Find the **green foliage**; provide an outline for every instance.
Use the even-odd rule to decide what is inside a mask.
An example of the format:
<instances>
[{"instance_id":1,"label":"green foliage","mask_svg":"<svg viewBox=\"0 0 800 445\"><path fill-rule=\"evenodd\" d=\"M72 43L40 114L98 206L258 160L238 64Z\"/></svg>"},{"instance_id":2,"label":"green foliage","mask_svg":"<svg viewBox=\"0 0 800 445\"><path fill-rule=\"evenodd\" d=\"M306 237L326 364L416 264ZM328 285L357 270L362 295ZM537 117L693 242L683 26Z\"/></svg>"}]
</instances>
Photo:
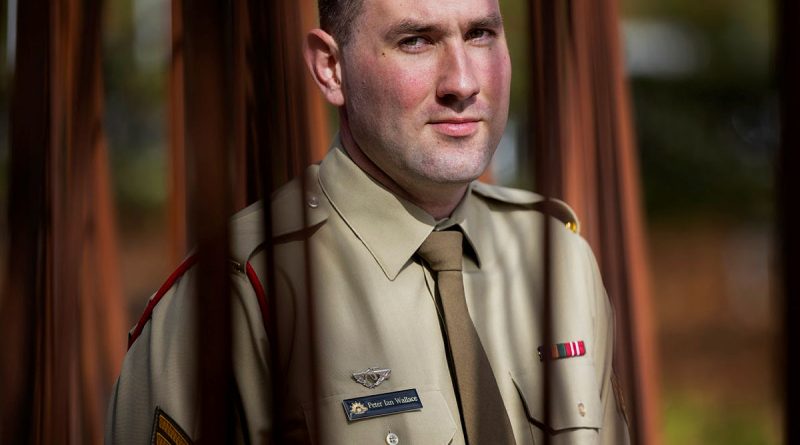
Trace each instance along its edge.
<instances>
[{"instance_id":1,"label":"green foliage","mask_svg":"<svg viewBox=\"0 0 800 445\"><path fill-rule=\"evenodd\" d=\"M680 218L710 216L738 219L765 220L772 215L773 172L772 157L775 150L774 105L764 91L733 91L727 88L712 89L707 85L688 82L663 83L640 81L633 85L641 163L647 213L652 218Z\"/></svg>"},{"instance_id":2,"label":"green foliage","mask_svg":"<svg viewBox=\"0 0 800 445\"><path fill-rule=\"evenodd\" d=\"M777 445L780 441L778 431L768 426L777 424L763 407L738 406L720 401L704 401L693 394L675 394L664 403L665 441L666 445Z\"/></svg>"},{"instance_id":3,"label":"green foliage","mask_svg":"<svg viewBox=\"0 0 800 445\"><path fill-rule=\"evenodd\" d=\"M528 54L529 48L528 44L529 34L527 2L516 0L499 0L500 5L503 16L507 41L512 61L513 73L511 87L511 93L510 114L515 115L522 115L527 108L528 92L528 74L530 70L530 59Z\"/></svg>"},{"instance_id":4,"label":"green foliage","mask_svg":"<svg viewBox=\"0 0 800 445\"><path fill-rule=\"evenodd\" d=\"M106 4L103 44L103 61L105 92L105 126L108 138L114 185L115 197L123 222L129 218L141 218L149 215L154 216L164 208L166 197L167 117L166 108L169 100L167 87L168 75L168 58L159 59L159 54L167 54L170 43L169 29L162 35L157 37L162 47L145 47L138 50L148 56L155 54L155 63L144 64L137 61L137 33L141 36L142 30L136 28L146 25L142 20L154 20L159 8L169 13L169 3L161 0L147 2L151 7L147 15L135 16L133 0L117 0Z\"/></svg>"},{"instance_id":5,"label":"green foliage","mask_svg":"<svg viewBox=\"0 0 800 445\"><path fill-rule=\"evenodd\" d=\"M708 217L765 221L773 215L773 160L777 147L778 120L776 95L770 61L772 53L771 11L769 2L755 2L748 0L699 2L686 0L633 0L624 2L624 12L627 19L668 23L690 33L700 60L695 70L680 78L632 78L632 87L647 214L652 219L694 219Z\"/></svg>"},{"instance_id":6,"label":"green foliage","mask_svg":"<svg viewBox=\"0 0 800 445\"><path fill-rule=\"evenodd\" d=\"M164 151L159 147L149 147L135 153L125 152L117 153L112 163L111 168L114 173L112 180L118 206L118 212L121 216L120 223L124 225L129 222L156 211L163 206L166 200L166 179L167 175Z\"/></svg>"}]
</instances>

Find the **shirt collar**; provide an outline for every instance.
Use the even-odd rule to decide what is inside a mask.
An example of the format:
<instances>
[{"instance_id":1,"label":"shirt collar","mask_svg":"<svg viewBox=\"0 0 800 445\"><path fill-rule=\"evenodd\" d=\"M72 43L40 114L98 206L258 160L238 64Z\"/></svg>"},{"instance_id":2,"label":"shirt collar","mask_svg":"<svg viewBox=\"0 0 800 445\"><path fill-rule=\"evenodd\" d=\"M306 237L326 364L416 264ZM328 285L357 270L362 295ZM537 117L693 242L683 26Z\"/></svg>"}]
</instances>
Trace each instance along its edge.
<instances>
[{"instance_id":1,"label":"shirt collar","mask_svg":"<svg viewBox=\"0 0 800 445\"><path fill-rule=\"evenodd\" d=\"M338 136L334 140L330 151L321 163L319 177L321 187L332 206L371 254L389 279L394 280L405 265L409 263L419 247L432 231L459 226L478 257L476 246L473 241L472 232L465 223L470 210L469 201L473 200L470 190L450 217L438 222L429 214L414 204L393 194L356 165L345 152Z\"/></svg>"}]
</instances>

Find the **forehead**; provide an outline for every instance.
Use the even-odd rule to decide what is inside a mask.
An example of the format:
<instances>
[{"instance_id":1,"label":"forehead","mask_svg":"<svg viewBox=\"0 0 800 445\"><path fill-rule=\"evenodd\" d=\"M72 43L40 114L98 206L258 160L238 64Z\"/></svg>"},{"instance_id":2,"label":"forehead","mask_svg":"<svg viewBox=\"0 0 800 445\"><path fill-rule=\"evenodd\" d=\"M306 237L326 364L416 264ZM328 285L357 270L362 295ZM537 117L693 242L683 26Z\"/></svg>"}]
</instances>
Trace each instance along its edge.
<instances>
[{"instance_id":1,"label":"forehead","mask_svg":"<svg viewBox=\"0 0 800 445\"><path fill-rule=\"evenodd\" d=\"M393 23L399 20L411 20L423 22L452 21L467 21L491 15L499 15L500 11L497 0L363 0L360 25L369 27Z\"/></svg>"}]
</instances>

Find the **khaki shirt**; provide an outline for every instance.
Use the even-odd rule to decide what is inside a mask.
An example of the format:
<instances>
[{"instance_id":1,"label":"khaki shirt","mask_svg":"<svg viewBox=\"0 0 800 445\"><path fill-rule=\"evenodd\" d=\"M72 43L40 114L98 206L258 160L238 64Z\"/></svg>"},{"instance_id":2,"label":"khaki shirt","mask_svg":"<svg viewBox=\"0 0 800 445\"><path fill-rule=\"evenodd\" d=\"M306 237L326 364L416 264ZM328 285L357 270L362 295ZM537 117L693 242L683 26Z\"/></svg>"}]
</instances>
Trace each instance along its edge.
<instances>
[{"instance_id":1,"label":"khaki shirt","mask_svg":"<svg viewBox=\"0 0 800 445\"><path fill-rule=\"evenodd\" d=\"M265 283L261 206L257 204L237 214L232 221L234 274L234 365L241 406L238 441L268 442L272 419L281 418L286 436L281 443L309 443L316 434L324 444L384 444L391 432L403 444L465 444L434 296L435 279L414 253L430 232L458 225L465 236L464 283L468 308L495 375L518 444L543 443L543 434L551 434L551 444L627 444L629 435L612 386L613 315L588 243L563 223L578 224L566 205L550 204L543 214L543 198L533 193L475 183L450 218L438 222L421 209L389 192L356 166L336 141L324 162L307 170L305 196L298 179L273 195L276 307L269 308L277 325L278 338L269 343L253 283L246 275L247 264L257 271L260 283ZM194 347L190 268L158 302L127 355L109 409L107 432L108 443L143 443L152 436L155 408L162 410L190 437L197 437L198 408L193 385ZM551 361L552 405L549 426L543 426L543 365L537 350L542 344L543 264L541 241L544 223L550 223L554 256L552 266L553 343L584 341L586 355ZM349 422L343 407L343 400L416 389L422 409ZM270 377L267 362L270 346L277 348L286 395L278 417L269 411ZM391 376L373 389L355 381L352 374L373 367L391 369ZM305 242L309 253L310 275L305 273Z\"/></svg>"}]
</instances>

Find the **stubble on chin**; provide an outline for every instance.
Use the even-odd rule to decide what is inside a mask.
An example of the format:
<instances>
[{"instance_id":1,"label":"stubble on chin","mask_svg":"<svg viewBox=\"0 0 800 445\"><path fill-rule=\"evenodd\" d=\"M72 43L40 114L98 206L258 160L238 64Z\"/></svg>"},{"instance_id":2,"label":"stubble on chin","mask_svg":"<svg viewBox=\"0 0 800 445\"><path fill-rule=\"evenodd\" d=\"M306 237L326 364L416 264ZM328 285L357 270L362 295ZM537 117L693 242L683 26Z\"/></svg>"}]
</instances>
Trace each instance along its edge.
<instances>
[{"instance_id":1,"label":"stubble on chin","mask_svg":"<svg viewBox=\"0 0 800 445\"><path fill-rule=\"evenodd\" d=\"M423 148L415 151L406 162L404 169L415 176L411 180L435 184L456 186L466 184L478 178L488 166L494 151L487 146L480 146L463 149L436 144L433 148Z\"/></svg>"}]
</instances>

